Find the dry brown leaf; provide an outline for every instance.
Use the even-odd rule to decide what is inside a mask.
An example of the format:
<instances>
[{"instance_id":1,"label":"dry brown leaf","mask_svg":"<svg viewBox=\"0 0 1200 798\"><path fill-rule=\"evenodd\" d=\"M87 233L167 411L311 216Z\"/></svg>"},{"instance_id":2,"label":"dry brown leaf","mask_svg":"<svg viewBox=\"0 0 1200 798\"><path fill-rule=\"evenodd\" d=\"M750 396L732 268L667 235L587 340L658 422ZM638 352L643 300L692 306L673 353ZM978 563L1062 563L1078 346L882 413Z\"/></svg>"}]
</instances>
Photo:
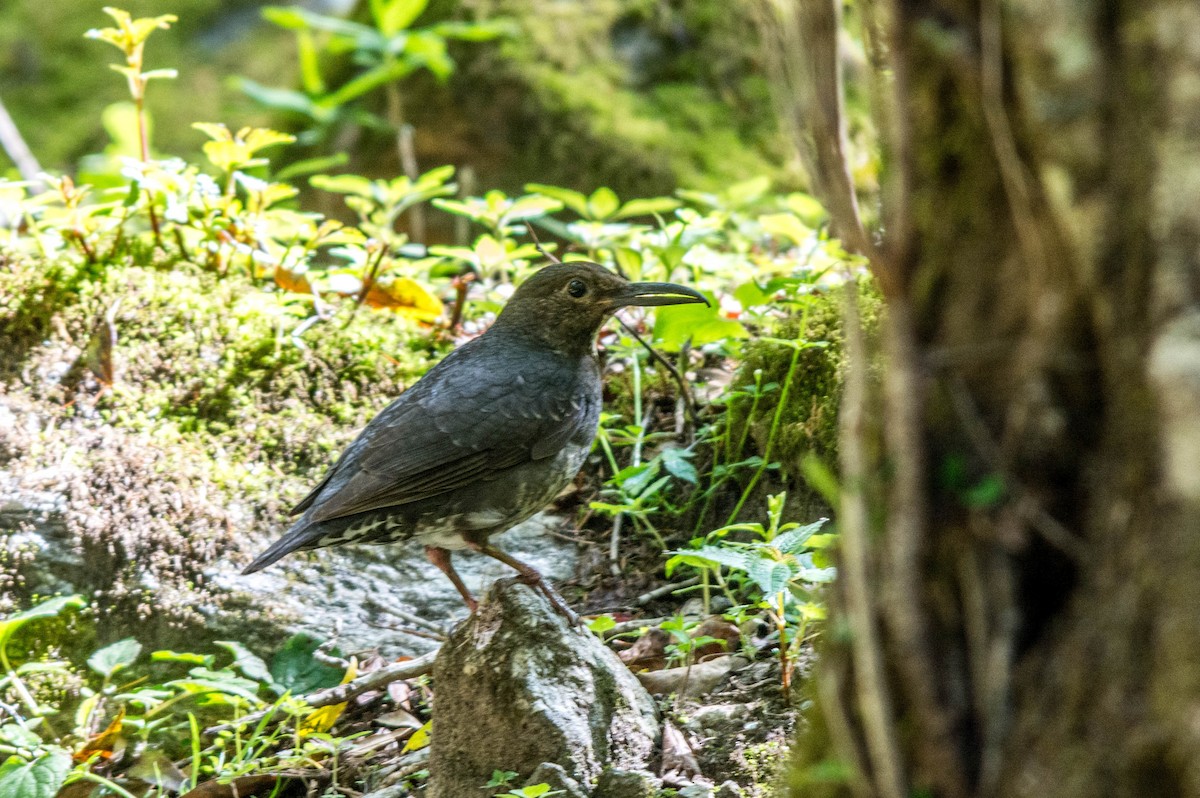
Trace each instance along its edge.
<instances>
[{"instance_id":1,"label":"dry brown leaf","mask_svg":"<svg viewBox=\"0 0 1200 798\"><path fill-rule=\"evenodd\" d=\"M619 657L633 672L659 670L666 666L666 647L671 641L670 633L660 628L656 627L648 630L629 648L618 653Z\"/></svg>"},{"instance_id":2,"label":"dry brown leaf","mask_svg":"<svg viewBox=\"0 0 1200 798\"><path fill-rule=\"evenodd\" d=\"M735 652L739 649L741 642L741 636L739 627L719 615L713 615L706 619L690 632L691 639L710 637L722 642L708 643L697 647L693 653L695 660L701 662L712 657Z\"/></svg>"},{"instance_id":3,"label":"dry brown leaf","mask_svg":"<svg viewBox=\"0 0 1200 798\"><path fill-rule=\"evenodd\" d=\"M114 718L104 730L88 738L79 749L74 752L73 757L77 762L84 762L97 754L106 760L111 757L119 739L125 711L122 706Z\"/></svg>"}]
</instances>

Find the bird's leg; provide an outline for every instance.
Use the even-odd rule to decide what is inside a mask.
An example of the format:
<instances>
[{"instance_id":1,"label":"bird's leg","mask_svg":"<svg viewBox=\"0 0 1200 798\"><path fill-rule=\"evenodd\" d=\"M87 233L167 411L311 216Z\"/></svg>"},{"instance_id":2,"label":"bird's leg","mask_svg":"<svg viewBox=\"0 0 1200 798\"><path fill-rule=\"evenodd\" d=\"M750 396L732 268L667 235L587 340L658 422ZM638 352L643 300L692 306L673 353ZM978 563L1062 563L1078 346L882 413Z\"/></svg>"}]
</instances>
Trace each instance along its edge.
<instances>
[{"instance_id":1,"label":"bird's leg","mask_svg":"<svg viewBox=\"0 0 1200 798\"><path fill-rule=\"evenodd\" d=\"M581 625L582 621L579 615L570 608L560 594L545 580L544 576L531 566L521 561L504 551L486 542L480 544L468 540L468 547L475 551L493 558L509 566L518 572L521 580L542 594L551 604L570 624Z\"/></svg>"},{"instance_id":2,"label":"bird's leg","mask_svg":"<svg viewBox=\"0 0 1200 798\"><path fill-rule=\"evenodd\" d=\"M444 548L433 546L425 546L426 558L448 577L463 598L470 611L474 613L477 608L477 602L465 585L461 577L454 568L451 561L451 552Z\"/></svg>"}]
</instances>

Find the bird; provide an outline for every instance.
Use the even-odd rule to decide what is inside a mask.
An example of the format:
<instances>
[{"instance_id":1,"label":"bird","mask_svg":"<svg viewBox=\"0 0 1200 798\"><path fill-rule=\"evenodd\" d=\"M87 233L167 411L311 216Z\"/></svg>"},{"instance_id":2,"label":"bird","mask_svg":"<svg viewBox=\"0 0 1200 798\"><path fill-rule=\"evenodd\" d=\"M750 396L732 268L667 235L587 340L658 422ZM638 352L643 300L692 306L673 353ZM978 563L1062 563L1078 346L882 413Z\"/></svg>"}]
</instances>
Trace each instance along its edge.
<instances>
[{"instance_id":1,"label":"bird","mask_svg":"<svg viewBox=\"0 0 1200 798\"><path fill-rule=\"evenodd\" d=\"M351 442L317 486L291 512L300 516L287 531L242 571L251 574L293 552L351 543L421 542L428 560L447 576L473 614L478 604L452 565L452 551L468 550L487 555L515 569L519 579L538 591L566 618L579 619L538 571L492 544L489 539L532 516L552 501L580 470L598 429L602 384L595 339L606 320L622 307L709 303L701 293L685 286L662 282L631 282L594 262L568 261L542 267L520 284L487 331L451 352L375 416Z\"/></svg>"}]
</instances>

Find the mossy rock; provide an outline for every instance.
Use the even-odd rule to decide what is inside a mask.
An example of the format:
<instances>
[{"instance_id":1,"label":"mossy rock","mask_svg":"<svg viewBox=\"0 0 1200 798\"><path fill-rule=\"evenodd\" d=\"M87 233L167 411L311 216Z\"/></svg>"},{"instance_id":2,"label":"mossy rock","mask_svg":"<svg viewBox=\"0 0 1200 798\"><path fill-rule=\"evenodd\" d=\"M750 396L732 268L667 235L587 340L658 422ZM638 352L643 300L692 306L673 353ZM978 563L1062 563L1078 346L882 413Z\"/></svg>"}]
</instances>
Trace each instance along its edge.
<instances>
[{"instance_id":1,"label":"mossy rock","mask_svg":"<svg viewBox=\"0 0 1200 798\"><path fill-rule=\"evenodd\" d=\"M277 524L282 510L299 499L313 479L381 406L424 372L445 347L423 329L390 312L362 309L347 327L340 320L315 326L299 342L289 334L312 310L310 300L270 290L236 274L223 278L188 264L119 266L104 269L61 263L12 262L0 269L0 335L10 344L0 355L0 397L5 412L18 421L0 432L0 465L28 489L54 491L65 497L60 523L48 532L65 555L57 565L64 581L90 596L110 631L119 636L133 624L160 644L205 624L204 609L223 597L208 586L210 564L246 545L246 531L261 523ZM30 564L25 556L0 560L0 604L28 604ZM115 335L112 386L99 384L89 350L109 315ZM19 549L19 529L6 542Z\"/></svg>"},{"instance_id":2,"label":"mossy rock","mask_svg":"<svg viewBox=\"0 0 1200 798\"><path fill-rule=\"evenodd\" d=\"M734 458L765 454L794 352L791 347L769 340L773 338L824 344L801 350L787 389L787 397L770 450L770 459L780 464L786 484L805 489L810 506L816 499L814 492L806 488L802 475L804 458L814 456L836 471L838 432L838 410L841 401L845 364L843 317L846 286L811 295L807 312L799 311L780 321L767 337L752 339L744 345L743 358L732 384L736 386L776 386L762 392L756 406L752 397L742 395L730 403L727 426L734 441L746 434L752 450L734 454ZM883 310L882 299L873 283L863 279L857 286L859 311L865 333L869 338L877 331Z\"/></svg>"}]
</instances>

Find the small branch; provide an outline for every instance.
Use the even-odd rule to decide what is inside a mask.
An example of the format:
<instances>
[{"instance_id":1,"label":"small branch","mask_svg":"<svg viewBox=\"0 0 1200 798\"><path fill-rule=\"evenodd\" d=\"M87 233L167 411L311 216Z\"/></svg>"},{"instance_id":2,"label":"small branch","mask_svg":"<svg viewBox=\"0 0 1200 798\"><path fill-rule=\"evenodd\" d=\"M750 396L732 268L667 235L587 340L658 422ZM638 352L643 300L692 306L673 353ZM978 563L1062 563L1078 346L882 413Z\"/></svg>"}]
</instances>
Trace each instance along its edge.
<instances>
[{"instance_id":1,"label":"small branch","mask_svg":"<svg viewBox=\"0 0 1200 798\"><path fill-rule=\"evenodd\" d=\"M553 263L563 263L558 257L544 248L534 229L530 223L526 220L525 225L529 234L531 237L538 252Z\"/></svg>"},{"instance_id":2,"label":"small branch","mask_svg":"<svg viewBox=\"0 0 1200 798\"><path fill-rule=\"evenodd\" d=\"M29 192L34 195L42 193L46 188L39 176L42 171L41 166L21 135L14 121L0 101L0 144L16 166L23 180L30 182Z\"/></svg>"},{"instance_id":3,"label":"small branch","mask_svg":"<svg viewBox=\"0 0 1200 798\"><path fill-rule=\"evenodd\" d=\"M701 579L698 576L682 582L666 584L645 593L634 599L632 603L638 606L643 606L657 599L667 595L696 585L700 583Z\"/></svg>"},{"instance_id":4,"label":"small branch","mask_svg":"<svg viewBox=\"0 0 1200 798\"><path fill-rule=\"evenodd\" d=\"M412 660L394 663L360 677L348 683L317 691L301 698L305 704L313 709L346 702L364 693L382 688L394 681L413 678L427 674L431 672L438 650L434 650ZM256 723L275 709L274 707L247 715L232 722L208 728L205 733L212 734L224 730Z\"/></svg>"},{"instance_id":5,"label":"small branch","mask_svg":"<svg viewBox=\"0 0 1200 798\"><path fill-rule=\"evenodd\" d=\"M693 425L697 424L697 413L696 404L689 385L681 372L637 333L631 326L618 316L617 321L626 332L645 348L652 358L666 369L676 383L685 402L688 416Z\"/></svg>"}]
</instances>

